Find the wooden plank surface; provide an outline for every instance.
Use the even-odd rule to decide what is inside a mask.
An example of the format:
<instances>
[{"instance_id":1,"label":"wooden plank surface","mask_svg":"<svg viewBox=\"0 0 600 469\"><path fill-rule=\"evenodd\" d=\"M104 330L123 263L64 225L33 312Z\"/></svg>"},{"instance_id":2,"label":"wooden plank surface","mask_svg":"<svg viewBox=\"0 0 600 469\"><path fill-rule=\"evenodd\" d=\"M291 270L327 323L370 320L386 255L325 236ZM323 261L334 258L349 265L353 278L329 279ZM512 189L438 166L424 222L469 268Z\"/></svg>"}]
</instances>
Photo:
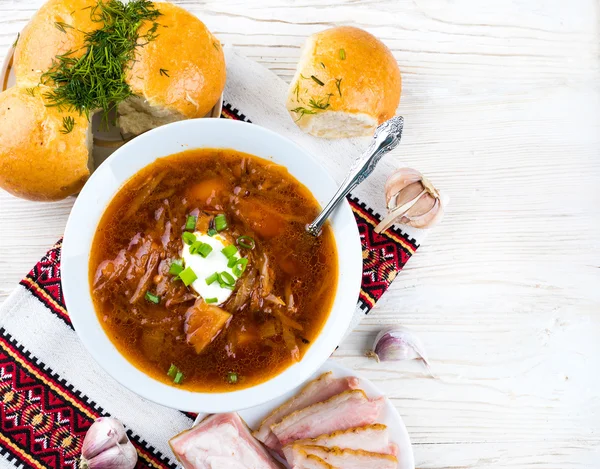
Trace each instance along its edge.
<instances>
[{"instance_id":1,"label":"wooden plank surface","mask_svg":"<svg viewBox=\"0 0 600 469\"><path fill-rule=\"evenodd\" d=\"M382 38L394 53L404 74L401 113L407 121L402 145L395 156L427 174L452 197L449 213L366 320L347 339L336 354L340 362L365 374L388 393L405 419L413 444L418 468L525 468L548 469L600 467L600 253L600 7L598 0L499 0L483 2L474 0L391 0L205 1L189 0L178 2L196 14L223 40L290 81L304 39L311 33L339 23L363 27ZM33 263L61 236L73 199L47 205L23 201L0 193L0 298L4 298ZM377 364L362 357L380 326L398 323L414 328L427 347L435 377L431 377L418 362ZM0 57L42 2L0 0Z\"/></svg>"}]
</instances>

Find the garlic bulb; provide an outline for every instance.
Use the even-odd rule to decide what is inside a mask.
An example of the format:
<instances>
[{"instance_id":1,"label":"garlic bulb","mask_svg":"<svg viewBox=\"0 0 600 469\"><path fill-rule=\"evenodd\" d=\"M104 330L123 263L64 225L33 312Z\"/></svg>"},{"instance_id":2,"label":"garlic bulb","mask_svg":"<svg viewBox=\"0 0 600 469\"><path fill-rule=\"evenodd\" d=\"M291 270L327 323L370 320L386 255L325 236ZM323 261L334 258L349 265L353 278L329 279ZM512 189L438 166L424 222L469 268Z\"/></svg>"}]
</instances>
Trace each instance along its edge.
<instances>
[{"instance_id":1,"label":"garlic bulb","mask_svg":"<svg viewBox=\"0 0 600 469\"><path fill-rule=\"evenodd\" d=\"M419 172L410 168L401 168L392 174L385 183L385 194L387 203L388 215L376 226L375 230L378 234L397 222L418 228L426 228L432 226L440 220L443 213L443 203L439 191Z\"/></svg>"},{"instance_id":2,"label":"garlic bulb","mask_svg":"<svg viewBox=\"0 0 600 469\"><path fill-rule=\"evenodd\" d=\"M370 358L374 358L378 361L396 361L417 359L421 359L430 370L429 365L423 344L413 332L406 328L398 326L394 326L385 329L379 332L374 341L373 349L365 354Z\"/></svg>"},{"instance_id":3,"label":"garlic bulb","mask_svg":"<svg viewBox=\"0 0 600 469\"><path fill-rule=\"evenodd\" d=\"M87 432L82 445L81 466L84 469L133 469L137 463L138 455L135 448L128 438L122 424L115 418L99 417L92 425Z\"/></svg>"}]
</instances>

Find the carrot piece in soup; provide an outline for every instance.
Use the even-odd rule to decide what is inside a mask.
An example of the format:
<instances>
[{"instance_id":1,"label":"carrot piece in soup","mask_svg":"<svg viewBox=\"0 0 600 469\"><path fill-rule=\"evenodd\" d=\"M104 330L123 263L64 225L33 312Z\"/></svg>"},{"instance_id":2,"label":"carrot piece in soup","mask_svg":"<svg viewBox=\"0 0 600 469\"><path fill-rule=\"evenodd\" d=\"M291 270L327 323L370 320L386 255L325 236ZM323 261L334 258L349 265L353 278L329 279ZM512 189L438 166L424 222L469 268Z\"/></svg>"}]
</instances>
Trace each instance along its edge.
<instances>
[{"instance_id":1,"label":"carrot piece in soup","mask_svg":"<svg viewBox=\"0 0 600 469\"><path fill-rule=\"evenodd\" d=\"M190 187L187 192L187 196L192 200L202 204L205 206L210 206L214 205L216 200L218 200L220 194L226 192L228 188L226 183L221 179L214 178L208 179L199 182Z\"/></svg>"},{"instance_id":2,"label":"carrot piece in soup","mask_svg":"<svg viewBox=\"0 0 600 469\"><path fill-rule=\"evenodd\" d=\"M252 229L255 233L264 238L271 238L280 235L285 228L285 219L279 214L269 209L266 205L255 199L240 201L240 208L239 215Z\"/></svg>"}]
</instances>

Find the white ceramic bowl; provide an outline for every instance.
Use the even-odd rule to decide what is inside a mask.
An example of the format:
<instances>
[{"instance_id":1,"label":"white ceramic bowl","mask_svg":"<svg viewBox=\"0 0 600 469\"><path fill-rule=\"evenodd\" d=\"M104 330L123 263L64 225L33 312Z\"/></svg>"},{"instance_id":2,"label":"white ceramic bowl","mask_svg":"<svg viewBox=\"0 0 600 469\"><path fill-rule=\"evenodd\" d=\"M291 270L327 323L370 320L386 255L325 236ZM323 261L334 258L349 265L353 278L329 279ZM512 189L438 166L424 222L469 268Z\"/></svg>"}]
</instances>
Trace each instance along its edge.
<instances>
[{"instance_id":1,"label":"white ceramic bowl","mask_svg":"<svg viewBox=\"0 0 600 469\"><path fill-rule=\"evenodd\" d=\"M75 329L92 356L108 373L122 384L143 397L163 405L189 411L214 413L237 410L257 405L284 394L305 380L321 366L334 350L342 338L351 320L358 298L362 274L362 259L360 239L354 217L347 201L334 212L331 221L337 246L339 271L337 291L331 312L320 334L300 361L266 382L247 389L223 393L206 393L192 392L156 381L136 368L121 355L105 333L96 315L91 297L88 276L90 250L97 225L105 209L115 194L128 179L157 158L196 148L230 148L271 160L288 168L289 172L308 188L323 207L336 190L336 184L314 158L288 139L259 126L226 119L197 119L178 122L155 129L136 138L117 150L95 171L79 195L68 220L62 250L62 281L67 308Z\"/></svg>"}]
</instances>

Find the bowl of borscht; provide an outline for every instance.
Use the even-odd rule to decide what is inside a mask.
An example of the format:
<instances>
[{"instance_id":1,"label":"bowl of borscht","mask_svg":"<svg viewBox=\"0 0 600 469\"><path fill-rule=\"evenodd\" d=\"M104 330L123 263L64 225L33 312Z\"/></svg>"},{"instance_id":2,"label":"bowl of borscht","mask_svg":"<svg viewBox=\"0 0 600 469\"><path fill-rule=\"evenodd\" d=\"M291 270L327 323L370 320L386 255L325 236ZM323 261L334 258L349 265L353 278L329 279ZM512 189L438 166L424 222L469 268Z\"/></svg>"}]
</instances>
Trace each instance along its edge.
<instances>
[{"instance_id":1,"label":"bowl of borscht","mask_svg":"<svg viewBox=\"0 0 600 469\"><path fill-rule=\"evenodd\" d=\"M75 330L95 360L116 380L141 396L164 405L188 411L221 412L251 407L278 397L306 380L335 350L350 323L359 294L362 271L361 244L354 216L347 201L339 206L316 238L305 229L335 192L337 184L311 155L289 140L260 126L226 119L198 119L172 123L143 134L118 149L93 174L77 198L67 224L62 253L62 281L67 307Z\"/></svg>"}]
</instances>

